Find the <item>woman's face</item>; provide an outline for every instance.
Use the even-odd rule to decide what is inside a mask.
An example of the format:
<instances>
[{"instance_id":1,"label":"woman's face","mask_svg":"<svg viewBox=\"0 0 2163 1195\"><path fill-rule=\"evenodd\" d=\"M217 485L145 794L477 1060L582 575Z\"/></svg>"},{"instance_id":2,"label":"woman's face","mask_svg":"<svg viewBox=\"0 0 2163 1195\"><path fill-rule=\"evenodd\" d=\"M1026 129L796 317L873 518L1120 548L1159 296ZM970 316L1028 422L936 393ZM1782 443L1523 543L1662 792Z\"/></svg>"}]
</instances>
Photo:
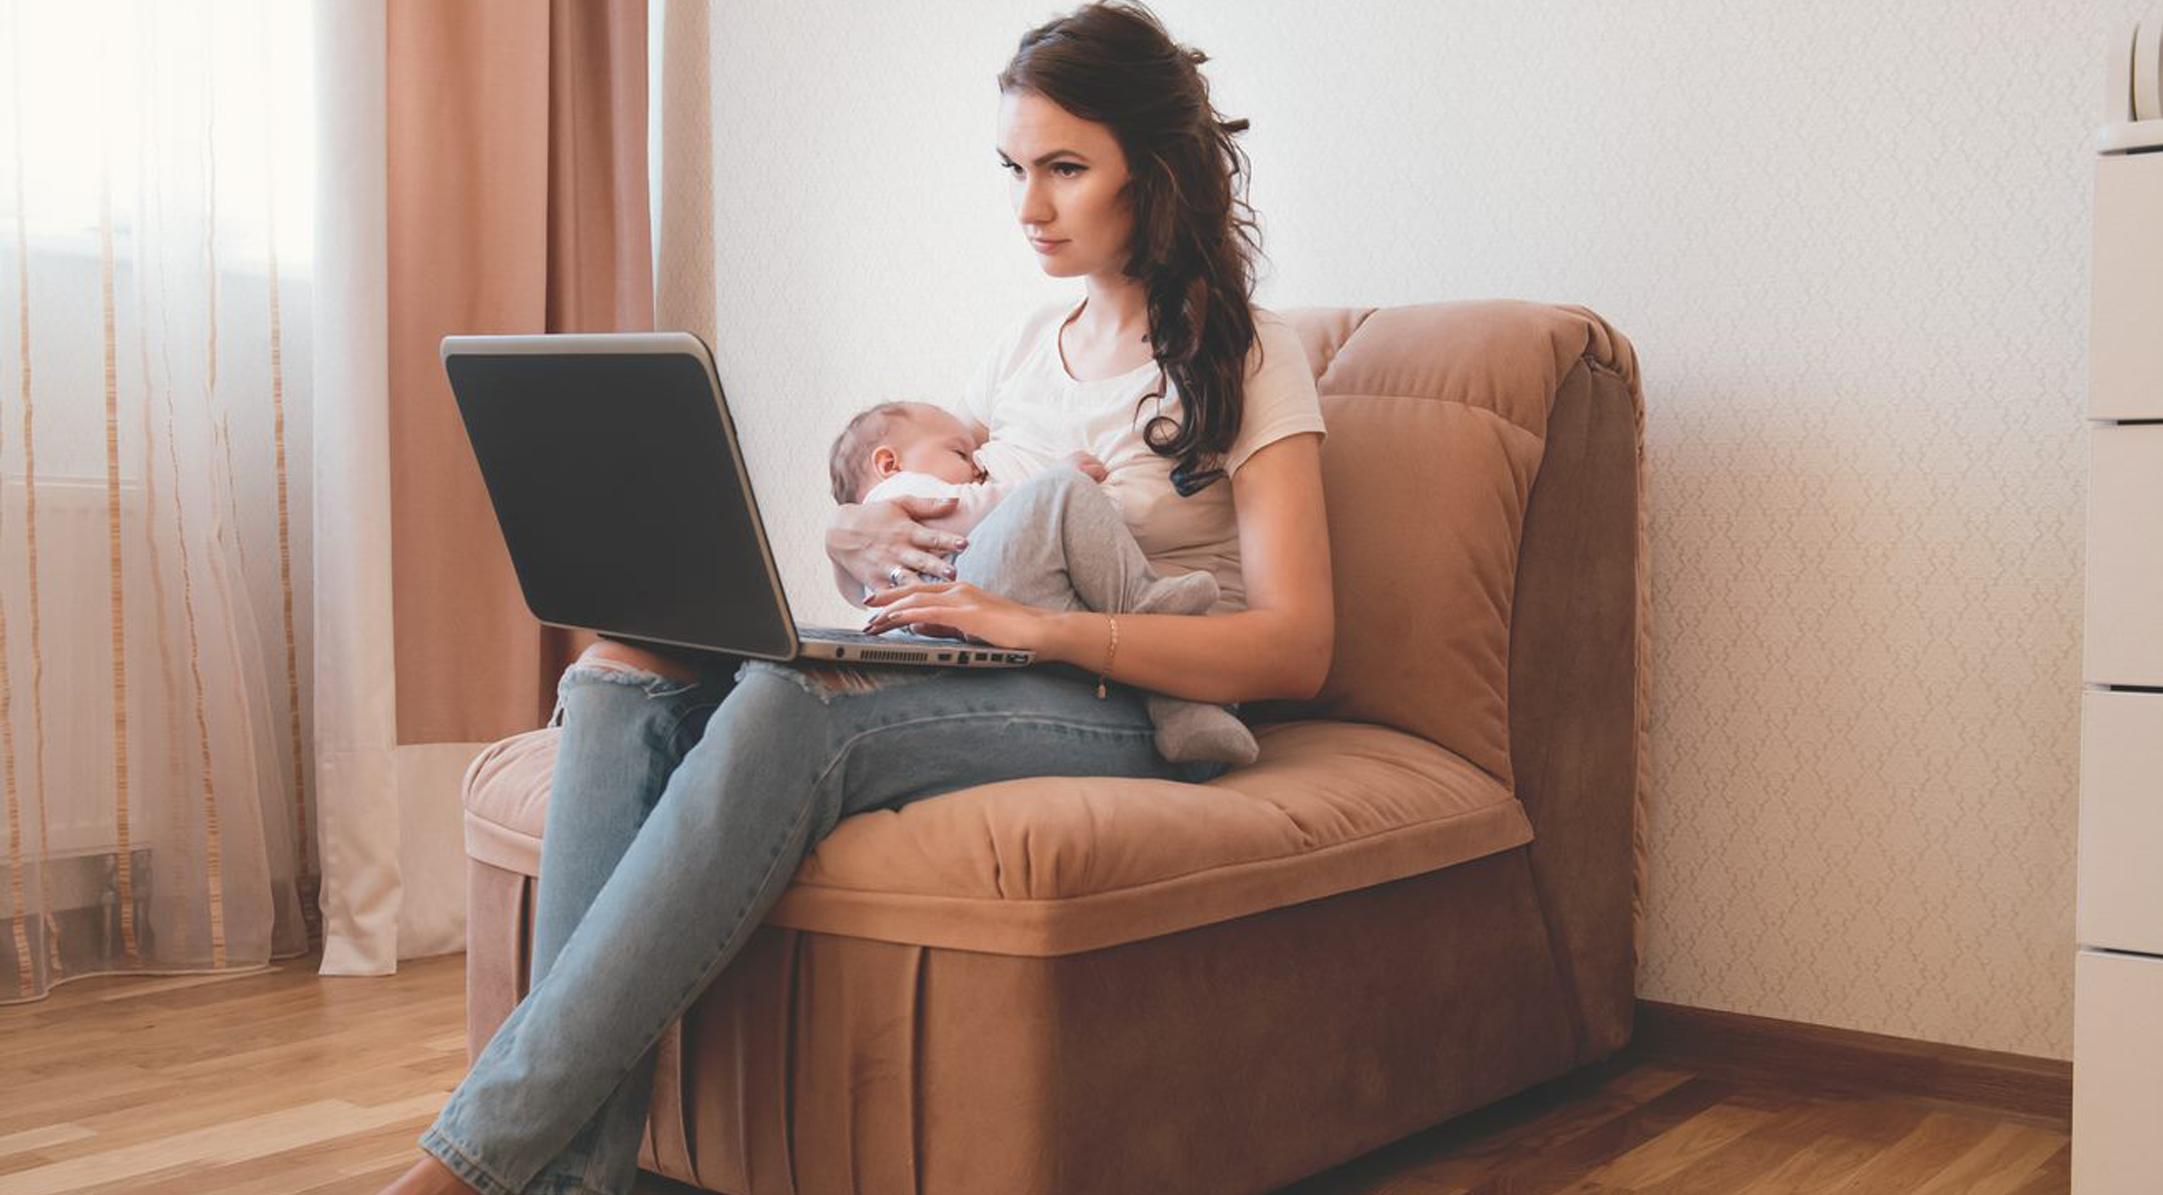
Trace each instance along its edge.
<instances>
[{"instance_id":1,"label":"woman's face","mask_svg":"<svg viewBox=\"0 0 2163 1195\"><path fill-rule=\"evenodd\" d=\"M1010 191L1015 213L1044 271L1054 277L1121 276L1132 246L1133 216L1124 192L1129 177L1126 159L1111 130L1102 124L1079 118L1039 94L1011 90L1001 95L997 147L1001 164L1011 177Z\"/></svg>"}]
</instances>

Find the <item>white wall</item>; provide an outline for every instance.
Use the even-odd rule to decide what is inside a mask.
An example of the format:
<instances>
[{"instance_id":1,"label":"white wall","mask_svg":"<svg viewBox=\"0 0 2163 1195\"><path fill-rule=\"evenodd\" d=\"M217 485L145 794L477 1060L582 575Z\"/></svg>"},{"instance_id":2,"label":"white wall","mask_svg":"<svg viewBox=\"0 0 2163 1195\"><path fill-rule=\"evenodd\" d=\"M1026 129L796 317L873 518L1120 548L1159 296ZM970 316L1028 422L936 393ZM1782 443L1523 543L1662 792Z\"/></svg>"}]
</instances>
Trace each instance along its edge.
<instances>
[{"instance_id":1,"label":"white wall","mask_svg":"<svg viewBox=\"0 0 2163 1195\"><path fill-rule=\"evenodd\" d=\"M2103 52L2138 0L1868 0L1744 7L1701 0L1314 4L1160 0L1173 34L1208 51L1221 108L1246 118L1269 254L1264 303L1360 305L1499 296L1588 303L1638 347L1648 400L1656 595L1652 916L1640 991L1655 999L2060 1058L2069 1057L2085 365L2092 130L2100 118ZM880 396L950 392L1005 318L1065 286L1042 280L1011 219L992 151L994 77L1022 31L1057 8L963 1L905 6L744 0L711 9L706 54L671 52L683 88L710 81L711 175L698 147L674 146L664 193L711 183L712 242L689 236L664 251L714 268L718 355L779 537L794 543L785 573L801 617L842 618L815 544L826 513L822 451L844 414Z\"/></svg>"}]
</instances>

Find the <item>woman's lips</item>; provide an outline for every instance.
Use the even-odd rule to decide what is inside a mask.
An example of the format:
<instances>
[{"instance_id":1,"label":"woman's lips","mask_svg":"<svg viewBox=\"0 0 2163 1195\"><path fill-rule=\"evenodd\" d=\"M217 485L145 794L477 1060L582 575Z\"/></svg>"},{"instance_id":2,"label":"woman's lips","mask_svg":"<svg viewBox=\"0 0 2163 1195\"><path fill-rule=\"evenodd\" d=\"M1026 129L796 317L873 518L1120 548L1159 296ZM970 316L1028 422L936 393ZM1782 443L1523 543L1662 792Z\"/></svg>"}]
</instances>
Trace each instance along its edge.
<instances>
[{"instance_id":1,"label":"woman's lips","mask_svg":"<svg viewBox=\"0 0 2163 1195\"><path fill-rule=\"evenodd\" d=\"M1052 253L1068 242L1064 240L1048 240L1036 238L1030 238L1030 243L1040 253Z\"/></svg>"}]
</instances>

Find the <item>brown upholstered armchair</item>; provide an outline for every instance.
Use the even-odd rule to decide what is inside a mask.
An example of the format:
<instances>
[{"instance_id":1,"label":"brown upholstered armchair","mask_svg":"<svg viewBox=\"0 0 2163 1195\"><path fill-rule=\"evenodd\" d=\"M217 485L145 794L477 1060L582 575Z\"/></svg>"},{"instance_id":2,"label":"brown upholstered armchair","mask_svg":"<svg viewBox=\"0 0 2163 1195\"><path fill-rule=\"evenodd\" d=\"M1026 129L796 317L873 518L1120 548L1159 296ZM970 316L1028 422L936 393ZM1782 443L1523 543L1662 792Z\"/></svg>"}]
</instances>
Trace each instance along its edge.
<instances>
[{"instance_id":1,"label":"brown upholstered armchair","mask_svg":"<svg viewBox=\"0 0 2163 1195\"><path fill-rule=\"evenodd\" d=\"M731 1195L927 1192L996 1195L1264 1192L1616 1051L1632 1024L1644 746L1647 580L1641 497L1642 404L1632 347L1589 310L1516 301L1286 312L1303 336L1330 428L1323 455L1339 624L1332 675L1316 700L1254 709L1262 758L1207 785L1055 777L991 785L846 819L819 847L743 952L663 1040L643 1166ZM469 1033L476 1052L521 996L554 729L496 743L467 775Z\"/></svg>"}]
</instances>

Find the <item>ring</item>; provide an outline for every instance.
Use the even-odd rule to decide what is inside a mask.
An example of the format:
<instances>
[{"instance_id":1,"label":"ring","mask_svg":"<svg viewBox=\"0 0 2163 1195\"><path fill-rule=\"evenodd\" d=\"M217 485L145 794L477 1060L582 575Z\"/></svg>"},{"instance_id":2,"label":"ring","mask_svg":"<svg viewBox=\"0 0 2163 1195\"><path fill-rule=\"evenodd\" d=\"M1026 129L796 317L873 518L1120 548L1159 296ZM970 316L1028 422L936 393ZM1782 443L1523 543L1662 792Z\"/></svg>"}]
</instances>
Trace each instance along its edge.
<instances>
[{"instance_id":1,"label":"ring","mask_svg":"<svg viewBox=\"0 0 2163 1195\"><path fill-rule=\"evenodd\" d=\"M891 586L898 587L904 584L902 577L910 571L904 566L897 564L888 572L887 577Z\"/></svg>"}]
</instances>

